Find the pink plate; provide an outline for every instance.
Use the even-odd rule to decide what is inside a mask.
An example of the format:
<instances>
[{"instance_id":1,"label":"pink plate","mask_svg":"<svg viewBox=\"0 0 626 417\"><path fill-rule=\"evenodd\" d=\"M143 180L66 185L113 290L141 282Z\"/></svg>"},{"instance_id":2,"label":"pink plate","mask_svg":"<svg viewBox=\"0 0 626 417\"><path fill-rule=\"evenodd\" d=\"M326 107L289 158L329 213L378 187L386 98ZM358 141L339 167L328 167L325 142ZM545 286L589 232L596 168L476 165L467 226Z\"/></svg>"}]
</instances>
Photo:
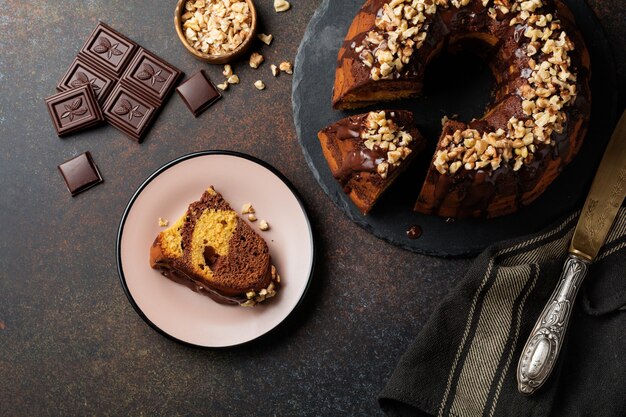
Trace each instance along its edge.
<instances>
[{"instance_id":1,"label":"pink plate","mask_svg":"<svg viewBox=\"0 0 626 417\"><path fill-rule=\"evenodd\" d=\"M161 167L142 184L131 199L121 219L117 241L118 270L123 287L131 303L141 317L156 330L178 341L202 347L228 347L248 342L270 331L282 322L295 308L304 296L310 282L314 260L314 244L309 220L295 189L282 174L264 162L246 155L227 151L206 151L183 156ZM244 203L252 202L259 219L265 219L270 225L270 231L258 232L267 241L272 259L281 277L281 287L276 297L253 308L247 308L219 304L211 300L167 279L149 266L149 249L158 233L164 229L158 226L158 218L168 219L172 223L184 213L189 203L198 200L204 190L212 185L238 211ZM257 231L258 223L249 223Z\"/></svg>"}]
</instances>

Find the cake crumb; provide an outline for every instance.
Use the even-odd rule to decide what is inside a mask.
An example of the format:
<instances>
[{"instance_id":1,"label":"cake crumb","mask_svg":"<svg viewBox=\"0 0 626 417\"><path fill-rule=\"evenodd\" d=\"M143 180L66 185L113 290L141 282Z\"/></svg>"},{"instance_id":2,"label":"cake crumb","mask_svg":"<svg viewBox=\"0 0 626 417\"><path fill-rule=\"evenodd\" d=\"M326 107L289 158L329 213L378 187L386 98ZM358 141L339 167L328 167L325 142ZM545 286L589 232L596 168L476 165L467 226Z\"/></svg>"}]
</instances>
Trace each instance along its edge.
<instances>
[{"instance_id":1,"label":"cake crumb","mask_svg":"<svg viewBox=\"0 0 626 417\"><path fill-rule=\"evenodd\" d=\"M270 229L270 227L267 221L264 220L260 220L259 225L259 229L262 231L266 231Z\"/></svg>"},{"instance_id":2,"label":"cake crumb","mask_svg":"<svg viewBox=\"0 0 626 417\"><path fill-rule=\"evenodd\" d=\"M256 218L255 214L251 213L249 214L248 215L248 220L251 222L255 222L257 220L257 216Z\"/></svg>"},{"instance_id":3,"label":"cake crumb","mask_svg":"<svg viewBox=\"0 0 626 417\"><path fill-rule=\"evenodd\" d=\"M250 214L255 213L255 209L253 207L251 203L246 203L242 206L241 213L242 214Z\"/></svg>"},{"instance_id":4,"label":"cake crumb","mask_svg":"<svg viewBox=\"0 0 626 417\"><path fill-rule=\"evenodd\" d=\"M165 227L168 226L169 222L167 219L162 219L164 218L159 217L158 221L158 225L161 227Z\"/></svg>"}]
</instances>

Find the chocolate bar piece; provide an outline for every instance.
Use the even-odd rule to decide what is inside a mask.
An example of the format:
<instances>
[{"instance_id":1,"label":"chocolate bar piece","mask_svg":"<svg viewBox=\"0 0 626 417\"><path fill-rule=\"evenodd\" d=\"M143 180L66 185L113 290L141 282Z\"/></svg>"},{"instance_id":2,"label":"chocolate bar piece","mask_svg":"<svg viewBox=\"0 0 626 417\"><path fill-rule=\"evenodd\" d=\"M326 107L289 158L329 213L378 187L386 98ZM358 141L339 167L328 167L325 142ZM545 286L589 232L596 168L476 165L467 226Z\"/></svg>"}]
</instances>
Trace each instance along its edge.
<instances>
[{"instance_id":1,"label":"chocolate bar piece","mask_svg":"<svg viewBox=\"0 0 626 417\"><path fill-rule=\"evenodd\" d=\"M79 53L85 60L93 63L95 67L104 69L106 71L111 72L117 79L121 76L134 55L138 47L136 43L107 25L100 22L81 49Z\"/></svg>"},{"instance_id":2,"label":"chocolate bar piece","mask_svg":"<svg viewBox=\"0 0 626 417\"><path fill-rule=\"evenodd\" d=\"M109 123L120 130L131 138L139 142L142 140L152 123L158 110L157 106L152 104L144 98L136 94L123 85L119 83L110 95L103 107L104 116Z\"/></svg>"},{"instance_id":3,"label":"chocolate bar piece","mask_svg":"<svg viewBox=\"0 0 626 417\"><path fill-rule=\"evenodd\" d=\"M141 141L158 113L183 74L180 70L137 44L101 21L91 34L57 87L61 92L79 86L89 86L94 89L102 110L96 105L102 118L135 140ZM55 126L62 126L59 135L71 133L74 125L63 128L67 123L55 122ZM51 114L55 120L53 108Z\"/></svg>"},{"instance_id":4,"label":"chocolate bar piece","mask_svg":"<svg viewBox=\"0 0 626 417\"><path fill-rule=\"evenodd\" d=\"M161 103L169 96L182 74L180 70L143 48L139 48L137 53L122 76L121 81L125 86L148 99L154 101L157 105Z\"/></svg>"},{"instance_id":5,"label":"chocolate bar piece","mask_svg":"<svg viewBox=\"0 0 626 417\"><path fill-rule=\"evenodd\" d=\"M177 91L186 105L196 118L205 110L221 98L221 94L219 92L214 86L204 71L200 70L182 83L177 89Z\"/></svg>"},{"instance_id":6,"label":"chocolate bar piece","mask_svg":"<svg viewBox=\"0 0 626 417\"><path fill-rule=\"evenodd\" d=\"M56 88L60 91L66 91L73 88L79 87L86 84L90 84L100 104L104 103L116 82L115 78L110 76L106 73L96 69L77 56Z\"/></svg>"},{"instance_id":7,"label":"chocolate bar piece","mask_svg":"<svg viewBox=\"0 0 626 417\"><path fill-rule=\"evenodd\" d=\"M104 120L101 110L97 103L97 100L90 83L80 87L59 93L45 99L47 107L51 117L58 136L62 137L98 124Z\"/></svg>"},{"instance_id":8,"label":"chocolate bar piece","mask_svg":"<svg viewBox=\"0 0 626 417\"><path fill-rule=\"evenodd\" d=\"M78 194L104 181L89 151L88 151L69 160L58 166L58 168L64 179L68 189L73 197Z\"/></svg>"}]
</instances>

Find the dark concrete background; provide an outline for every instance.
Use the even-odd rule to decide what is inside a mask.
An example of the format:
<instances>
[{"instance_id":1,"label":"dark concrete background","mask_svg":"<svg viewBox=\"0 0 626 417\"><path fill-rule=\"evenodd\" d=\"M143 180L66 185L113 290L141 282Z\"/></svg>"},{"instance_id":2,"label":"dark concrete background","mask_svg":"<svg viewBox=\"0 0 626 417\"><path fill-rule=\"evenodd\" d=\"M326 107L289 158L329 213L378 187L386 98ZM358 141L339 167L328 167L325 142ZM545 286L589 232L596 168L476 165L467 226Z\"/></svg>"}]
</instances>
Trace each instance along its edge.
<instances>
[{"instance_id":1,"label":"dark concrete background","mask_svg":"<svg viewBox=\"0 0 626 417\"><path fill-rule=\"evenodd\" d=\"M222 81L221 70L196 60L180 45L173 28L174 1L65 1L30 3L0 0L0 137L3 145L0 154L0 415L34 415L378 415L376 396L392 371L399 356L426 321L435 304L462 275L470 260L445 260L412 254L384 243L348 221L319 188L305 164L291 121L290 76L271 77L268 63L294 59L303 32L318 2L293 0L290 12L276 15L269 0L256 1L265 31L276 37L271 46L260 48L267 62L255 72L244 61L234 67L243 82L226 93L222 101L195 120L178 97L172 97L143 144L137 144L109 125L64 139L57 138L42 100L55 92L55 86L100 18L189 74L203 67L217 83ZM120 216L135 188L160 165L182 154L205 149L228 149L252 154L274 165L296 185L308 206L318 244L318 265L305 303L277 330L249 345L227 350L199 350L174 343L149 328L132 309L120 286L115 263L115 237ZM72 199L55 166L85 150L90 150L106 182ZM626 83L626 18L622 0L595 0L591 2L614 46L622 94ZM267 83L266 91L257 91L251 83L260 78Z\"/></svg>"}]
</instances>

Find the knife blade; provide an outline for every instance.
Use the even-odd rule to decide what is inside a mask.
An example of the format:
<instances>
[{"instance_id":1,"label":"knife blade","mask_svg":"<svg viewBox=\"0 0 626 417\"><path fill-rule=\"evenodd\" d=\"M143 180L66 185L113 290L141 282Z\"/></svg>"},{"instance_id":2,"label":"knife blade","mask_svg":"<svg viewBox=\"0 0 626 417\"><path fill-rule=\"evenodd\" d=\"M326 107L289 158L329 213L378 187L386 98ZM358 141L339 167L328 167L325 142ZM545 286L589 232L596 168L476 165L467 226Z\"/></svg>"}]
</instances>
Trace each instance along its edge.
<instances>
[{"instance_id":1,"label":"knife blade","mask_svg":"<svg viewBox=\"0 0 626 417\"><path fill-rule=\"evenodd\" d=\"M522 351L517 370L518 390L523 394L530 395L540 388L548 378L554 367L563 343L576 296L590 264L594 261L605 241L626 195L626 110L622 115L612 135L601 162L582 210L569 247L569 253L557 285L535 325Z\"/></svg>"}]
</instances>

